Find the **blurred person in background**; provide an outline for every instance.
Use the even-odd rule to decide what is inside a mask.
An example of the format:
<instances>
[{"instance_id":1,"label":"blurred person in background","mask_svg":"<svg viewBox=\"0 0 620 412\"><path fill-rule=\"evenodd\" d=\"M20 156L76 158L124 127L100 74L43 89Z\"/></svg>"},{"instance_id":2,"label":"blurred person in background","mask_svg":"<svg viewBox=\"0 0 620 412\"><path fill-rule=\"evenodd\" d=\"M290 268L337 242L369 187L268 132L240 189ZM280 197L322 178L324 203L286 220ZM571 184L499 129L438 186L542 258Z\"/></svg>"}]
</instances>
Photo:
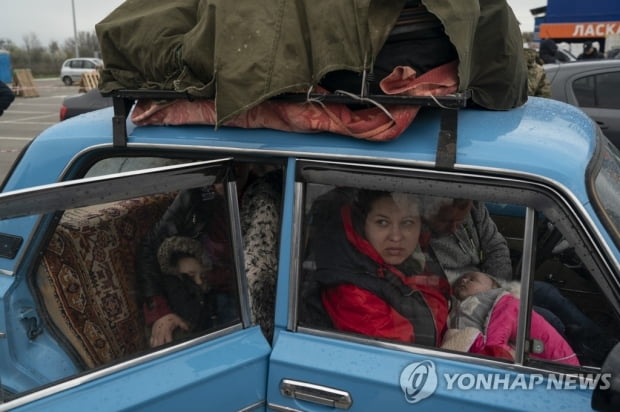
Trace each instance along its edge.
<instances>
[{"instance_id":1,"label":"blurred person in background","mask_svg":"<svg viewBox=\"0 0 620 412\"><path fill-rule=\"evenodd\" d=\"M551 87L545 71L542 65L543 63L538 54L534 49L524 48L524 52L528 73L528 96L536 96L550 98L551 96Z\"/></svg>"},{"instance_id":2,"label":"blurred person in background","mask_svg":"<svg viewBox=\"0 0 620 412\"><path fill-rule=\"evenodd\" d=\"M4 111L10 106L13 101L15 97L12 91L4 82L0 81L0 117Z\"/></svg>"},{"instance_id":3,"label":"blurred person in background","mask_svg":"<svg viewBox=\"0 0 620 412\"><path fill-rule=\"evenodd\" d=\"M604 55L595 47L593 45L592 41L586 41L583 45L583 52L577 58L577 60L588 60L605 59Z\"/></svg>"}]
</instances>

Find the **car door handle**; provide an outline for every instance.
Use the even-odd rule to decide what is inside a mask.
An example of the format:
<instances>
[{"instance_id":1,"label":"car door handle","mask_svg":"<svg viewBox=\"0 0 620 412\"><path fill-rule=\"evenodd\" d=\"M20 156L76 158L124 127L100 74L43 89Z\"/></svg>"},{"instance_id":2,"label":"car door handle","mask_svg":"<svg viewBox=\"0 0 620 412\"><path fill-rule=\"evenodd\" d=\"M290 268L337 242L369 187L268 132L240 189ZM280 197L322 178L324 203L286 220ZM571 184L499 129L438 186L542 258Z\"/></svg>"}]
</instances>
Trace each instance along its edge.
<instances>
[{"instance_id":1,"label":"car door handle","mask_svg":"<svg viewBox=\"0 0 620 412\"><path fill-rule=\"evenodd\" d=\"M320 385L287 379L282 379L280 386L280 391L283 396L319 404L345 410L350 408L353 402L351 397L348 392Z\"/></svg>"}]
</instances>

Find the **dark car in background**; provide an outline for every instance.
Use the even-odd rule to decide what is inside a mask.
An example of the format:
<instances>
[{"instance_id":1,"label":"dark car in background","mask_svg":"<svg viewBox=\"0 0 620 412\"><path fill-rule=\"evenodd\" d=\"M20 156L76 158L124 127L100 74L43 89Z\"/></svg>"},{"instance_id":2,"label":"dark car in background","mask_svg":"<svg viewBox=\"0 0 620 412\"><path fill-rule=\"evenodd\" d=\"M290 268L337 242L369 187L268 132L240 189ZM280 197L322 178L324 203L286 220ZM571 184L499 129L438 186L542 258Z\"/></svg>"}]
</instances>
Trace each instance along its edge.
<instances>
[{"instance_id":1,"label":"dark car in background","mask_svg":"<svg viewBox=\"0 0 620 412\"><path fill-rule=\"evenodd\" d=\"M620 59L608 59L604 60L584 61L573 62L569 64L548 64L543 66L551 84L552 98L571 104L580 108L598 124L603 132L616 146L620 148Z\"/></svg>"},{"instance_id":2,"label":"dark car in background","mask_svg":"<svg viewBox=\"0 0 620 412\"><path fill-rule=\"evenodd\" d=\"M113 102L111 97L106 97L102 96L98 89L92 89L87 92L71 96L65 98L60 109L59 117L61 121L88 112L112 106Z\"/></svg>"}]
</instances>

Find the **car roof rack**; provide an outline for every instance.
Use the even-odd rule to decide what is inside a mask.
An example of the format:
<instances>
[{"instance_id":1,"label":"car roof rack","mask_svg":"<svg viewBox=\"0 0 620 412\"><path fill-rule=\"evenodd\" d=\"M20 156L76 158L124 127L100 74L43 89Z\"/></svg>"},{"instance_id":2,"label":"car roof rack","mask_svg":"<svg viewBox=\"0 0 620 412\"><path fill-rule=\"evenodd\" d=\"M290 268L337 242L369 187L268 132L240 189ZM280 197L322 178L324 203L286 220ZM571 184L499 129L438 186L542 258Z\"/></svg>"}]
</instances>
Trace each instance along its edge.
<instances>
[{"instance_id":1,"label":"car roof rack","mask_svg":"<svg viewBox=\"0 0 620 412\"><path fill-rule=\"evenodd\" d=\"M358 96L336 91L329 94L309 93L285 93L269 99L294 102L302 102L308 99L316 99L326 103L351 104L358 104L371 101L383 105L413 105L438 108L441 112L440 132L438 136L437 151L435 163L437 168L446 169L452 169L456 161L456 151L458 120L458 110L466 107L471 97L471 91L462 92L443 96L412 96L373 94ZM185 99L190 101L202 99L202 97L193 96L188 93L168 90L135 90L121 89L105 94L112 97L114 110L113 123L113 147L127 147L127 135L126 122L130 112L136 100L142 99L163 100Z\"/></svg>"}]
</instances>

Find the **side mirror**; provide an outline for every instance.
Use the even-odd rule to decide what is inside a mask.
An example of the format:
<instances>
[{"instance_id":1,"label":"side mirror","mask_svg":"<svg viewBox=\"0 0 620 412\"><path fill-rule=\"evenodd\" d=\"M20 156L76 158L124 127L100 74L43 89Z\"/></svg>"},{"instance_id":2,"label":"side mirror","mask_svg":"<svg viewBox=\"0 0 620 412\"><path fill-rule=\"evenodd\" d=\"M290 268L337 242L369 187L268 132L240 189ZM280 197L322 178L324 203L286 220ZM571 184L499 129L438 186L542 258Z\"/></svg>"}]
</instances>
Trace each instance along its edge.
<instances>
[{"instance_id":1,"label":"side mirror","mask_svg":"<svg viewBox=\"0 0 620 412\"><path fill-rule=\"evenodd\" d=\"M610 374L610 380L601 379L593 393L591 405L594 410L601 411L620 411L620 343L617 343L609 353L601 368L601 374Z\"/></svg>"}]
</instances>

